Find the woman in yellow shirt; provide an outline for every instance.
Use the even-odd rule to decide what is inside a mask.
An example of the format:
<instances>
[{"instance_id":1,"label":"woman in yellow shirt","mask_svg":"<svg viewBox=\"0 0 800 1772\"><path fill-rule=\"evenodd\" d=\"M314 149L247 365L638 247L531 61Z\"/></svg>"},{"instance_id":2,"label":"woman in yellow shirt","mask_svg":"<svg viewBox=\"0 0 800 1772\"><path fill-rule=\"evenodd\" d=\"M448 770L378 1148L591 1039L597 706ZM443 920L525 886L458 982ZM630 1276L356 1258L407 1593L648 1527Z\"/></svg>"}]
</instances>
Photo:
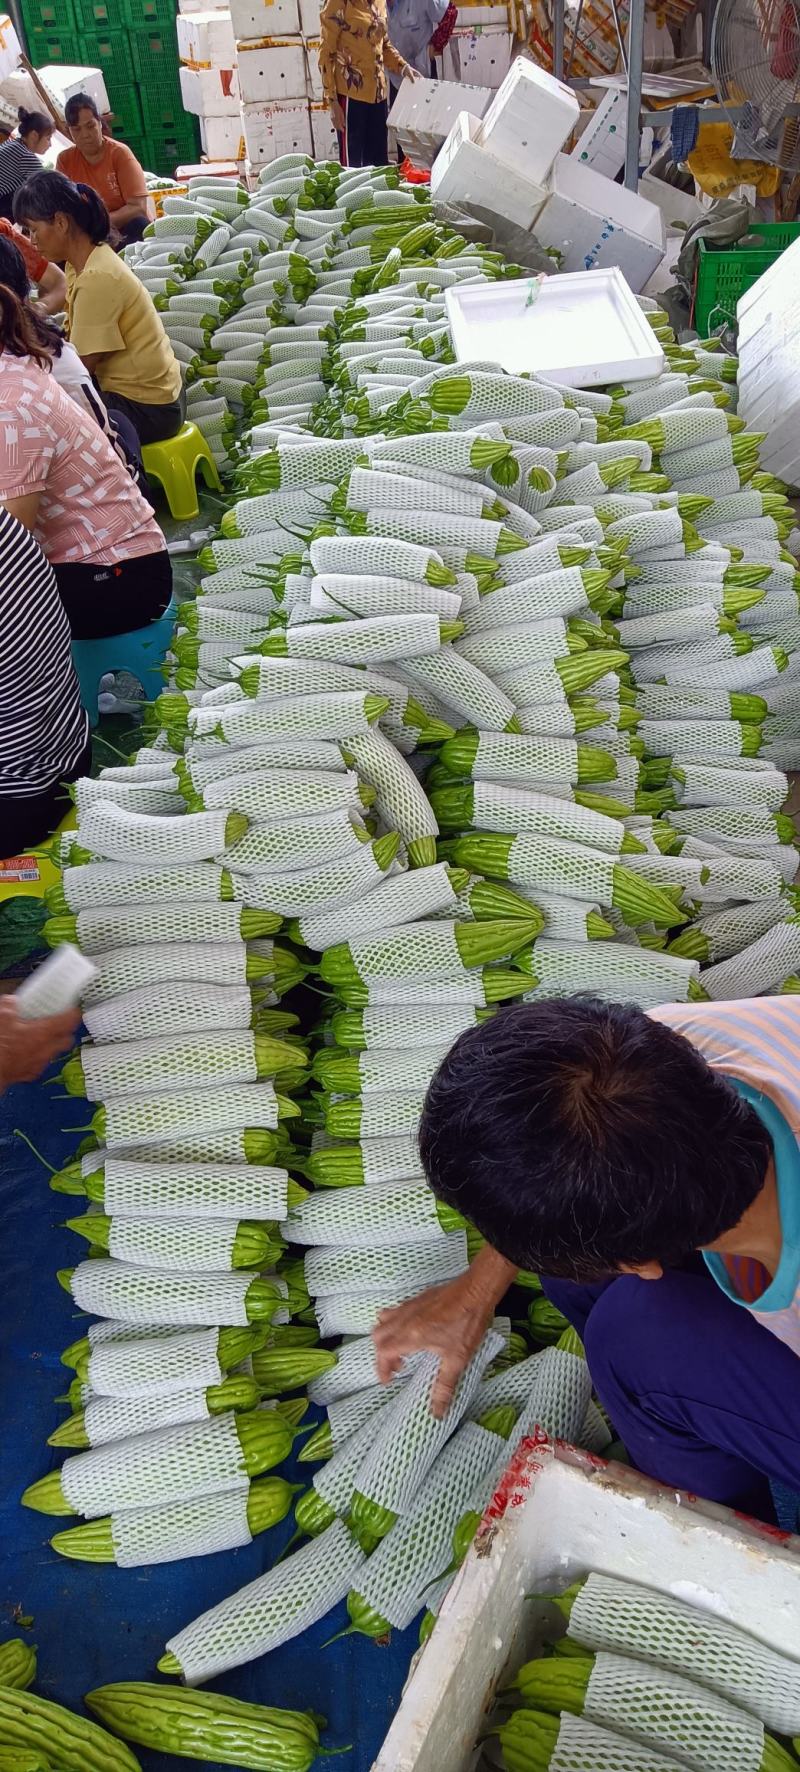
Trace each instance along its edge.
<instances>
[{"instance_id":1,"label":"woman in yellow shirt","mask_svg":"<svg viewBox=\"0 0 800 1772\"><path fill-rule=\"evenodd\" d=\"M167 439L176 434L184 421L186 407L181 370L152 299L134 273L108 244L109 216L103 201L90 186L77 185L58 172L39 172L15 194L15 218L28 228L42 255L57 263L66 262L69 339L96 381L108 410L123 414L133 424L142 445Z\"/></svg>"}]
</instances>

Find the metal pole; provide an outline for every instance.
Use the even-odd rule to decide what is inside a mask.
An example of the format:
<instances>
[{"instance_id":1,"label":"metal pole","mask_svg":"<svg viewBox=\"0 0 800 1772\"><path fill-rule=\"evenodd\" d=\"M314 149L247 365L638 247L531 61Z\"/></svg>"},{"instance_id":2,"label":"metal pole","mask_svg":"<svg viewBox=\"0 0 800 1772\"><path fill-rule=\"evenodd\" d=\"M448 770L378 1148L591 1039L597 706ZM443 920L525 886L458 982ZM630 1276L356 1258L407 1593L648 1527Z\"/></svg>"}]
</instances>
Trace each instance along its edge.
<instances>
[{"instance_id":1,"label":"metal pole","mask_svg":"<svg viewBox=\"0 0 800 1772\"><path fill-rule=\"evenodd\" d=\"M624 187L634 191L638 190L638 175L640 144L640 119L642 92L642 76L644 49L645 0L630 0L628 39L628 58L626 148L624 174Z\"/></svg>"},{"instance_id":2,"label":"metal pole","mask_svg":"<svg viewBox=\"0 0 800 1772\"><path fill-rule=\"evenodd\" d=\"M559 80L563 80L564 76L565 26L565 0L553 0L553 74Z\"/></svg>"}]
</instances>

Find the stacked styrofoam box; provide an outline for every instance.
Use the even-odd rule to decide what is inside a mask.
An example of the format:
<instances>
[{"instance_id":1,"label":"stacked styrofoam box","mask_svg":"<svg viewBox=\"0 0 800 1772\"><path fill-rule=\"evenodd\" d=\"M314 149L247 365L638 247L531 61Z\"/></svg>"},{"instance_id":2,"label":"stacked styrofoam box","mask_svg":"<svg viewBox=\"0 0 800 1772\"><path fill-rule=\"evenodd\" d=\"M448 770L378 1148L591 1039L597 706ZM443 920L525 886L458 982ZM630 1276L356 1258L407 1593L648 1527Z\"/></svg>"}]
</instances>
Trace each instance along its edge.
<instances>
[{"instance_id":1,"label":"stacked styrofoam box","mask_svg":"<svg viewBox=\"0 0 800 1772\"><path fill-rule=\"evenodd\" d=\"M181 12L177 19L177 38L181 63L180 74L181 91L185 109L198 117L203 151L210 160L241 158L241 131L236 42L229 7Z\"/></svg>"},{"instance_id":2,"label":"stacked styrofoam box","mask_svg":"<svg viewBox=\"0 0 800 1772\"><path fill-rule=\"evenodd\" d=\"M505 24L472 25L457 25L438 63L440 77L445 80L486 87L494 91L500 87L510 68L514 49L514 39Z\"/></svg>"},{"instance_id":3,"label":"stacked styrofoam box","mask_svg":"<svg viewBox=\"0 0 800 1772\"><path fill-rule=\"evenodd\" d=\"M421 168L431 167L462 112L467 112L474 118L482 118L491 101L492 93L488 87L467 87L453 82L423 79L402 82L388 117L390 154L397 150L410 157L414 165Z\"/></svg>"},{"instance_id":4,"label":"stacked styrofoam box","mask_svg":"<svg viewBox=\"0 0 800 1772\"><path fill-rule=\"evenodd\" d=\"M536 220L535 232L541 247L558 251L563 272L618 266L635 293L642 289L663 259L667 244L663 214L657 206L564 154L557 155L550 177L550 193Z\"/></svg>"},{"instance_id":5,"label":"stacked styrofoam box","mask_svg":"<svg viewBox=\"0 0 800 1772\"><path fill-rule=\"evenodd\" d=\"M313 145L309 97L318 93L310 83L311 77L298 0L231 0L231 13L236 36L241 107L240 122L247 160L256 168L288 152L313 153ZM318 30L319 9L309 4L304 13L306 24Z\"/></svg>"},{"instance_id":6,"label":"stacked styrofoam box","mask_svg":"<svg viewBox=\"0 0 800 1772\"><path fill-rule=\"evenodd\" d=\"M248 164L256 170L287 153L313 154L311 117L307 100L277 102L261 106L256 105L242 106L242 127Z\"/></svg>"},{"instance_id":7,"label":"stacked styrofoam box","mask_svg":"<svg viewBox=\"0 0 800 1772\"><path fill-rule=\"evenodd\" d=\"M759 453L763 467L795 487L800 486L800 357L797 342L800 331L800 240L794 241L739 301L737 309L738 331L738 410L748 429L766 433Z\"/></svg>"},{"instance_id":8,"label":"stacked styrofoam box","mask_svg":"<svg viewBox=\"0 0 800 1772\"><path fill-rule=\"evenodd\" d=\"M434 164L431 176L431 193L435 202L452 204L478 211L489 211L527 230L532 227L548 195L547 191L504 165L501 176L497 161L478 144L481 121L462 111Z\"/></svg>"},{"instance_id":9,"label":"stacked styrofoam box","mask_svg":"<svg viewBox=\"0 0 800 1772\"><path fill-rule=\"evenodd\" d=\"M311 127L313 156L317 160L329 159L338 160L338 139L326 103L312 100L309 109Z\"/></svg>"},{"instance_id":10,"label":"stacked styrofoam box","mask_svg":"<svg viewBox=\"0 0 800 1772\"><path fill-rule=\"evenodd\" d=\"M572 151L572 157L582 165L589 165L608 179L615 179L625 161L627 108L627 95L622 89L612 88L603 93L582 134Z\"/></svg>"},{"instance_id":11,"label":"stacked styrofoam box","mask_svg":"<svg viewBox=\"0 0 800 1772\"><path fill-rule=\"evenodd\" d=\"M435 201L453 203L472 210L492 211L522 229L531 229L549 196L548 175L555 157L575 126L580 108L572 91L522 56L511 67L501 85L484 109L481 121L464 108L432 168L431 191Z\"/></svg>"}]
</instances>

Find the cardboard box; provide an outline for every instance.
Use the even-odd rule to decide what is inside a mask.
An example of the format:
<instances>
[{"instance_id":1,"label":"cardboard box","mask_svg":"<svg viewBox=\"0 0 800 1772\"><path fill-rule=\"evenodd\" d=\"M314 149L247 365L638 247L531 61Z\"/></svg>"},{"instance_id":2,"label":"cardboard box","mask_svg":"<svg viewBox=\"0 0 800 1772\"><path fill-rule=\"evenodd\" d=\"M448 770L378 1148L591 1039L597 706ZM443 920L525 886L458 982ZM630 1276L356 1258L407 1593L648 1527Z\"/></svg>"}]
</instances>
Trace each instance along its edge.
<instances>
[{"instance_id":1,"label":"cardboard box","mask_svg":"<svg viewBox=\"0 0 800 1772\"><path fill-rule=\"evenodd\" d=\"M200 116L199 123L202 150L210 161L239 161L244 158L244 140L242 134L241 117L238 108L235 117L221 116Z\"/></svg>"},{"instance_id":2,"label":"cardboard box","mask_svg":"<svg viewBox=\"0 0 800 1772\"><path fill-rule=\"evenodd\" d=\"M300 33L300 21L298 0L230 0L230 8L233 30L237 42L262 39L283 34Z\"/></svg>"},{"instance_id":3,"label":"cardboard box","mask_svg":"<svg viewBox=\"0 0 800 1772\"><path fill-rule=\"evenodd\" d=\"M256 169L275 160L285 153L296 152L312 155L313 149L310 116L307 102L304 100L263 105L243 104L241 110L242 127L247 159L252 167Z\"/></svg>"},{"instance_id":4,"label":"cardboard box","mask_svg":"<svg viewBox=\"0 0 800 1772\"><path fill-rule=\"evenodd\" d=\"M313 146L312 150L315 160L332 160L337 161L339 157L338 138L326 106L322 104L313 102L309 106Z\"/></svg>"},{"instance_id":5,"label":"cardboard box","mask_svg":"<svg viewBox=\"0 0 800 1772\"><path fill-rule=\"evenodd\" d=\"M434 164L431 175L431 195L435 202L456 204L469 210L488 210L509 220L526 230L532 227L548 195L548 191L507 167L500 167L488 151L479 145L480 120L461 112Z\"/></svg>"},{"instance_id":6,"label":"cardboard box","mask_svg":"<svg viewBox=\"0 0 800 1772\"><path fill-rule=\"evenodd\" d=\"M186 111L193 115L235 119L238 123L240 100L237 69L235 65L227 69L218 68L200 69L180 65L179 74L182 97Z\"/></svg>"},{"instance_id":7,"label":"cardboard box","mask_svg":"<svg viewBox=\"0 0 800 1772\"><path fill-rule=\"evenodd\" d=\"M490 87L465 87L454 82L421 79L403 82L391 108L388 119L390 153L399 149L410 157L417 167L430 167L450 133L460 113L466 111L476 118L481 118L492 100Z\"/></svg>"},{"instance_id":8,"label":"cardboard box","mask_svg":"<svg viewBox=\"0 0 800 1772\"><path fill-rule=\"evenodd\" d=\"M84 92L93 98L101 114L109 113L112 109L109 99L102 71L96 68L56 64L37 69L38 77L62 113L67 99L77 93Z\"/></svg>"},{"instance_id":9,"label":"cardboard box","mask_svg":"<svg viewBox=\"0 0 800 1772\"><path fill-rule=\"evenodd\" d=\"M577 123L580 107L574 92L532 61L521 56L513 64L484 116L479 141L498 160L513 170L524 168L527 177L540 186L545 183L554 160Z\"/></svg>"},{"instance_id":10,"label":"cardboard box","mask_svg":"<svg viewBox=\"0 0 800 1772\"><path fill-rule=\"evenodd\" d=\"M322 103L324 98L322 81L319 64L320 38L305 39L307 89L312 103Z\"/></svg>"},{"instance_id":11,"label":"cardboard box","mask_svg":"<svg viewBox=\"0 0 800 1772\"><path fill-rule=\"evenodd\" d=\"M320 21L320 10L321 0L300 0L299 6L300 20L300 29L303 36L315 38L319 37Z\"/></svg>"},{"instance_id":12,"label":"cardboard box","mask_svg":"<svg viewBox=\"0 0 800 1772\"><path fill-rule=\"evenodd\" d=\"M227 8L218 10L206 10L178 16L176 23L179 56L181 61L206 67L233 68L236 61L236 43L230 12Z\"/></svg>"},{"instance_id":13,"label":"cardboard box","mask_svg":"<svg viewBox=\"0 0 800 1772\"><path fill-rule=\"evenodd\" d=\"M466 28L457 27L438 62L440 79L486 87L496 92L509 70L516 41L505 26L471 26Z\"/></svg>"},{"instance_id":14,"label":"cardboard box","mask_svg":"<svg viewBox=\"0 0 800 1772\"><path fill-rule=\"evenodd\" d=\"M265 105L271 103L304 99L308 96L305 46L300 36L240 42L238 46L239 81L242 103L246 105Z\"/></svg>"},{"instance_id":15,"label":"cardboard box","mask_svg":"<svg viewBox=\"0 0 800 1772\"><path fill-rule=\"evenodd\" d=\"M665 254L666 238L663 214L656 206L561 153L556 159L551 176L551 191L534 227L537 239L544 249L555 248L561 254L560 270L571 271L618 265L633 291L640 292Z\"/></svg>"}]
</instances>

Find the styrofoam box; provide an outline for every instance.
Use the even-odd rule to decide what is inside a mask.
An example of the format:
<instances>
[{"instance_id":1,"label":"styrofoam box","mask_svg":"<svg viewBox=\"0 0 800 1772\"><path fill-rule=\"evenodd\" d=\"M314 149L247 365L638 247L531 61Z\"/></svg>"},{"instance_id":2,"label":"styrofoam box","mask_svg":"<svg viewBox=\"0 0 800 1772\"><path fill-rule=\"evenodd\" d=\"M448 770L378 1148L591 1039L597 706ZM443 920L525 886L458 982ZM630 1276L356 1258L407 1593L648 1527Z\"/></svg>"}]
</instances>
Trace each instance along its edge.
<instances>
[{"instance_id":1,"label":"styrofoam box","mask_svg":"<svg viewBox=\"0 0 800 1772\"><path fill-rule=\"evenodd\" d=\"M663 214L655 205L561 153L555 161L551 177L551 191L537 219L535 233L543 248L555 248L561 253L561 271L574 271L618 265L633 291L641 290L663 257L667 245Z\"/></svg>"},{"instance_id":2,"label":"styrofoam box","mask_svg":"<svg viewBox=\"0 0 800 1772\"><path fill-rule=\"evenodd\" d=\"M238 161L244 158L244 145L240 113L238 108L235 117L223 116L199 116L199 125L202 150L209 160Z\"/></svg>"},{"instance_id":3,"label":"styrofoam box","mask_svg":"<svg viewBox=\"0 0 800 1772\"><path fill-rule=\"evenodd\" d=\"M445 303L456 359L461 362L481 360L497 362L510 374L535 373L569 386L586 387L656 378L664 368L664 355L645 316L617 266L580 274L530 276L484 284L460 284L445 292Z\"/></svg>"},{"instance_id":4,"label":"styrofoam box","mask_svg":"<svg viewBox=\"0 0 800 1772\"><path fill-rule=\"evenodd\" d=\"M627 96L622 90L613 88L604 91L578 142L572 150L572 157L584 165L590 165L607 177L614 179L625 161L627 106Z\"/></svg>"},{"instance_id":5,"label":"styrofoam box","mask_svg":"<svg viewBox=\"0 0 800 1772\"><path fill-rule=\"evenodd\" d=\"M239 118L240 95L236 65L227 69L216 68L202 69L180 65L179 72L182 97L186 111L195 115L235 120Z\"/></svg>"},{"instance_id":6,"label":"styrofoam box","mask_svg":"<svg viewBox=\"0 0 800 1772\"><path fill-rule=\"evenodd\" d=\"M531 229L547 197L547 190L505 166L500 168L490 153L478 144L480 121L462 110L434 163L431 175L431 196L435 202L457 204L467 208L489 210L510 220L523 229Z\"/></svg>"},{"instance_id":7,"label":"styrofoam box","mask_svg":"<svg viewBox=\"0 0 800 1772\"><path fill-rule=\"evenodd\" d=\"M182 14L188 14L194 12L207 10L206 0L178 0L178 11Z\"/></svg>"},{"instance_id":8,"label":"styrofoam box","mask_svg":"<svg viewBox=\"0 0 800 1772\"><path fill-rule=\"evenodd\" d=\"M259 43L244 41L238 44L238 61L239 81L242 103L264 105L280 101L307 99L306 53L302 37L285 37L265 40Z\"/></svg>"},{"instance_id":9,"label":"styrofoam box","mask_svg":"<svg viewBox=\"0 0 800 1772\"><path fill-rule=\"evenodd\" d=\"M321 46L319 37L304 40L306 56L306 68L307 88L311 101L317 103L323 103L324 94L319 62L319 55Z\"/></svg>"},{"instance_id":10,"label":"styrofoam box","mask_svg":"<svg viewBox=\"0 0 800 1772\"><path fill-rule=\"evenodd\" d=\"M796 1537L779 1543L772 1532L725 1509L693 1500L630 1471L551 1444L539 1435L523 1442L485 1516L476 1539L442 1607L434 1632L414 1663L398 1710L371 1772L467 1772L475 1765L475 1746L495 1692L541 1644L544 1623L554 1624L553 1611L530 1596L558 1593L590 1570L649 1587L724 1619L787 1656L800 1659L800 1543Z\"/></svg>"},{"instance_id":11,"label":"styrofoam box","mask_svg":"<svg viewBox=\"0 0 800 1772\"><path fill-rule=\"evenodd\" d=\"M466 85L483 86L495 91L499 88L510 67L516 41L505 28L492 26L463 28L456 27L439 61L440 76L443 80L459 82Z\"/></svg>"},{"instance_id":12,"label":"styrofoam box","mask_svg":"<svg viewBox=\"0 0 800 1772\"><path fill-rule=\"evenodd\" d=\"M230 8L233 30L237 42L248 40L259 40L284 34L294 34L300 32L300 18L298 0L230 0Z\"/></svg>"},{"instance_id":13,"label":"styrofoam box","mask_svg":"<svg viewBox=\"0 0 800 1772\"><path fill-rule=\"evenodd\" d=\"M526 57L520 56L512 65L483 119L480 141L496 158L513 169L524 167L527 176L536 184L545 183L554 159L577 123L580 107L574 92Z\"/></svg>"},{"instance_id":14,"label":"styrofoam box","mask_svg":"<svg viewBox=\"0 0 800 1772\"><path fill-rule=\"evenodd\" d=\"M13 23L9 15L0 12L0 81L17 70L22 47Z\"/></svg>"},{"instance_id":15,"label":"styrofoam box","mask_svg":"<svg viewBox=\"0 0 800 1772\"><path fill-rule=\"evenodd\" d=\"M706 213L706 206L693 195L675 188L665 181L647 172L639 180L639 194L659 207L664 215L667 228L681 222L689 228Z\"/></svg>"},{"instance_id":16,"label":"styrofoam box","mask_svg":"<svg viewBox=\"0 0 800 1772\"><path fill-rule=\"evenodd\" d=\"M423 79L403 81L389 113L390 149L398 147L410 155L416 166L430 167L461 112L465 111L479 119L491 103L490 87L466 87L451 81Z\"/></svg>"},{"instance_id":17,"label":"styrofoam box","mask_svg":"<svg viewBox=\"0 0 800 1772\"><path fill-rule=\"evenodd\" d=\"M509 28L509 8L505 0L501 0L497 3L482 4L480 0L463 0L457 7L457 25L463 28L472 29L477 26L494 25L506 32Z\"/></svg>"},{"instance_id":18,"label":"styrofoam box","mask_svg":"<svg viewBox=\"0 0 800 1772\"><path fill-rule=\"evenodd\" d=\"M248 161L255 167L269 163L288 152L312 153L312 138L308 103L302 102L271 103L266 105L243 104L241 109L242 127Z\"/></svg>"},{"instance_id":19,"label":"styrofoam box","mask_svg":"<svg viewBox=\"0 0 800 1772\"><path fill-rule=\"evenodd\" d=\"M320 29L320 0L300 0L299 8L300 18L300 29L304 37L318 38Z\"/></svg>"},{"instance_id":20,"label":"styrofoam box","mask_svg":"<svg viewBox=\"0 0 800 1772\"><path fill-rule=\"evenodd\" d=\"M222 9L179 15L176 22L177 30L178 53L182 61L221 68L233 68L236 60L236 45L230 10Z\"/></svg>"},{"instance_id":21,"label":"styrofoam box","mask_svg":"<svg viewBox=\"0 0 800 1772\"><path fill-rule=\"evenodd\" d=\"M110 112L111 107L101 69L61 64L53 64L37 69L37 75L43 86L62 112L68 98L80 92L85 92L94 100L101 114Z\"/></svg>"},{"instance_id":22,"label":"styrofoam box","mask_svg":"<svg viewBox=\"0 0 800 1772\"><path fill-rule=\"evenodd\" d=\"M312 152L316 160L338 160L339 155L338 140L327 106L321 103L312 102L309 108L310 114L313 147Z\"/></svg>"}]
</instances>

